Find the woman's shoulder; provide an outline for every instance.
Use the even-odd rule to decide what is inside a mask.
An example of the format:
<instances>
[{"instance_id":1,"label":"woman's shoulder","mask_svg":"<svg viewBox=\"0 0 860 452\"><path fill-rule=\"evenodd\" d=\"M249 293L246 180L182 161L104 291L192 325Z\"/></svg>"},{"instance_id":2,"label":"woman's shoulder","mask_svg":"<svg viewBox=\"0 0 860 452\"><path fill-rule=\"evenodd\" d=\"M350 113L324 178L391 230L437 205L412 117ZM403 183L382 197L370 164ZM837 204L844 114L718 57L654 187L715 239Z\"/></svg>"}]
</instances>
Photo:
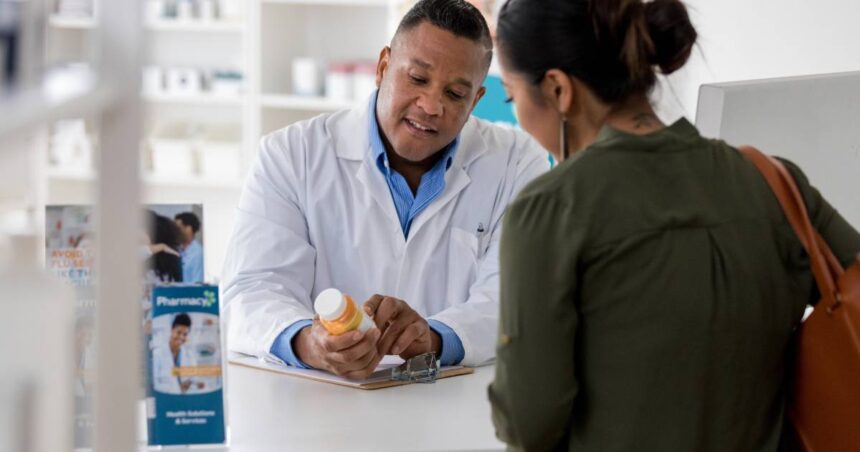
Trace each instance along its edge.
<instances>
[{"instance_id":1,"label":"woman's shoulder","mask_svg":"<svg viewBox=\"0 0 860 452\"><path fill-rule=\"evenodd\" d=\"M524 187L517 199L524 202L531 201L539 201L561 205L570 205L594 188L605 182L606 178L600 175L607 173L609 163L597 156L598 149L589 148L574 155L567 161L558 164L551 170L537 177Z\"/></svg>"},{"instance_id":2,"label":"woman's shoulder","mask_svg":"<svg viewBox=\"0 0 860 452\"><path fill-rule=\"evenodd\" d=\"M564 202L564 198L561 194L560 188L565 185L568 178L559 171L559 167L556 167L551 170L540 175L528 183L521 191L513 203L532 202L536 200L550 201L559 203Z\"/></svg>"},{"instance_id":3,"label":"woman's shoulder","mask_svg":"<svg viewBox=\"0 0 860 452\"><path fill-rule=\"evenodd\" d=\"M573 214L576 205L572 190L568 186L569 177L558 167L539 176L526 185L516 198L509 206L506 212L506 227L522 227L528 230L540 230L545 226L562 224L565 218L582 217Z\"/></svg>"}]
</instances>

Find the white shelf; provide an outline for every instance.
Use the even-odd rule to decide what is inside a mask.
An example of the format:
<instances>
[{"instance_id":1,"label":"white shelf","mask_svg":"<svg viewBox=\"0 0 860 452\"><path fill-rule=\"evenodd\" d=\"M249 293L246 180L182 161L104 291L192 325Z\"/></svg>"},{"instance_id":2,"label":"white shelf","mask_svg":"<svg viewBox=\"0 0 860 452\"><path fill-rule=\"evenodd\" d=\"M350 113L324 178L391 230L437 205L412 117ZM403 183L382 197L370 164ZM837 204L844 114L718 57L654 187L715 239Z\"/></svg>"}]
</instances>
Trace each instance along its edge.
<instances>
[{"instance_id":1,"label":"white shelf","mask_svg":"<svg viewBox=\"0 0 860 452\"><path fill-rule=\"evenodd\" d=\"M262 107L290 110L295 110L317 112L328 112L352 108L358 104L358 102L332 99L321 97L309 97L289 95L265 94L260 99Z\"/></svg>"},{"instance_id":2,"label":"white shelf","mask_svg":"<svg viewBox=\"0 0 860 452\"><path fill-rule=\"evenodd\" d=\"M146 101L151 103L172 104L188 105L207 106L225 106L238 107L242 105L244 100L242 96L229 96L209 94L187 95L172 95L160 93L144 93L142 97Z\"/></svg>"},{"instance_id":3,"label":"white shelf","mask_svg":"<svg viewBox=\"0 0 860 452\"><path fill-rule=\"evenodd\" d=\"M210 20L212 21L197 20L159 19L157 20L151 20L146 23L146 29L153 31L198 32L204 33L208 32L217 33L240 33L244 32L245 27L243 22L236 20ZM49 20L49 24L54 28L76 30L90 30L96 28L97 24L96 20L92 18L84 18L66 17L58 15L52 15Z\"/></svg>"},{"instance_id":4,"label":"white shelf","mask_svg":"<svg viewBox=\"0 0 860 452\"><path fill-rule=\"evenodd\" d=\"M91 169L71 169L53 166L48 166L46 172L49 179L53 181L93 182L96 178L96 172Z\"/></svg>"},{"instance_id":5,"label":"white shelf","mask_svg":"<svg viewBox=\"0 0 860 452\"><path fill-rule=\"evenodd\" d=\"M280 4L293 5L322 6L357 6L380 7L385 7L389 6L390 2L389 0L260 0L265 4Z\"/></svg>"},{"instance_id":6,"label":"white shelf","mask_svg":"<svg viewBox=\"0 0 860 452\"><path fill-rule=\"evenodd\" d=\"M50 27L64 29L76 29L81 30L92 29L96 27L96 22L94 18L89 17L66 17L59 15L52 15L49 20Z\"/></svg>"},{"instance_id":7,"label":"white shelf","mask_svg":"<svg viewBox=\"0 0 860 452\"><path fill-rule=\"evenodd\" d=\"M160 19L148 21L146 25L147 29L154 31L198 32L206 33L207 32L223 32L240 33L244 31L244 23L239 21L223 21L215 20L211 21L195 20Z\"/></svg>"},{"instance_id":8,"label":"white shelf","mask_svg":"<svg viewBox=\"0 0 860 452\"><path fill-rule=\"evenodd\" d=\"M238 178L231 180L215 179L204 176L197 175L179 176L167 176L148 173L142 176L141 180L149 187L177 187L192 188L237 189L241 188L242 184ZM48 178L52 181L88 183L96 182L96 174L94 170L68 169L52 166L47 169Z\"/></svg>"},{"instance_id":9,"label":"white shelf","mask_svg":"<svg viewBox=\"0 0 860 452\"><path fill-rule=\"evenodd\" d=\"M143 181L148 185L154 187L179 187L196 188L219 189L241 189L242 183L238 178L230 180L220 179L215 179L205 176L198 175L178 176L167 176L152 174L143 175Z\"/></svg>"}]
</instances>

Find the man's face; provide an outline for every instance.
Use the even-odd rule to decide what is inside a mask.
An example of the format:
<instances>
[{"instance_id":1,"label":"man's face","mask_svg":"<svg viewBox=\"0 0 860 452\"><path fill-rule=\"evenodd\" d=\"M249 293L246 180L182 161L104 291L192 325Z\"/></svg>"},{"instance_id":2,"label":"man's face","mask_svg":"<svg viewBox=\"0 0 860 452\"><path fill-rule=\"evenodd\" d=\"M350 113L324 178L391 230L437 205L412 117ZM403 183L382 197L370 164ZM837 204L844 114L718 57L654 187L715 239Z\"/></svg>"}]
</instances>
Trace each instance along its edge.
<instances>
[{"instance_id":1,"label":"man's face","mask_svg":"<svg viewBox=\"0 0 860 452\"><path fill-rule=\"evenodd\" d=\"M193 240L194 235L193 230L190 226L184 224L181 220L177 219L175 221L181 233L182 237L183 243L187 243Z\"/></svg>"},{"instance_id":2,"label":"man's face","mask_svg":"<svg viewBox=\"0 0 860 452\"><path fill-rule=\"evenodd\" d=\"M391 49L387 48L382 51L377 69L377 85L379 89L376 114L387 147L405 160L416 163L426 160L452 142L459 133L484 91L482 85L486 76L488 55L480 43L459 37L426 21L398 36Z\"/></svg>"},{"instance_id":3,"label":"man's face","mask_svg":"<svg viewBox=\"0 0 860 452\"><path fill-rule=\"evenodd\" d=\"M189 332L189 327L182 325L177 325L171 329L170 344L171 348L175 349L180 347L187 341L187 337Z\"/></svg>"}]
</instances>

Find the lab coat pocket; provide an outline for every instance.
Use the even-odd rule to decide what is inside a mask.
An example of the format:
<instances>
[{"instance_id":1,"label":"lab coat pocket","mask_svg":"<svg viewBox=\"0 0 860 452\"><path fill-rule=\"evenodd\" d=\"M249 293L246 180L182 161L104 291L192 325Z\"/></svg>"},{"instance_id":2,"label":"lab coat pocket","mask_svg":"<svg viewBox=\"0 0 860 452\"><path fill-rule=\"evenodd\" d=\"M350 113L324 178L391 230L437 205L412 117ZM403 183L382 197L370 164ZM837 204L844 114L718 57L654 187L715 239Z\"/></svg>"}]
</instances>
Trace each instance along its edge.
<instances>
[{"instance_id":1,"label":"lab coat pocket","mask_svg":"<svg viewBox=\"0 0 860 452\"><path fill-rule=\"evenodd\" d=\"M477 236L462 228L451 227L450 232L448 263L449 267L448 296L450 301L463 302L468 298L470 286L476 281L478 266L478 251L479 241Z\"/></svg>"}]
</instances>

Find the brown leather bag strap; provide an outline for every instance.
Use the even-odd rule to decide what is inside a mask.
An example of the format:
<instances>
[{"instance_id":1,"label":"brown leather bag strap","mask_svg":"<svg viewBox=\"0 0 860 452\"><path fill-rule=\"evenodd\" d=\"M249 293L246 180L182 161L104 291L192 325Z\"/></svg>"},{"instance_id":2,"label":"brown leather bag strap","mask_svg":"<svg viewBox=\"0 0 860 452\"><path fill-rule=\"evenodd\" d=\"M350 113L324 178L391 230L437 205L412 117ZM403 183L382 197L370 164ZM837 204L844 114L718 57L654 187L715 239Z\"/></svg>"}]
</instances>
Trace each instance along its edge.
<instances>
[{"instance_id":1,"label":"brown leather bag strap","mask_svg":"<svg viewBox=\"0 0 860 452\"><path fill-rule=\"evenodd\" d=\"M832 309L839 301L836 279L844 271L827 244L816 230L810 221L804 201L796 182L790 173L781 162L766 155L751 146L743 146L738 149L756 166L771 188L796 234L810 257L810 265L823 300L827 303L828 308Z\"/></svg>"},{"instance_id":2,"label":"brown leather bag strap","mask_svg":"<svg viewBox=\"0 0 860 452\"><path fill-rule=\"evenodd\" d=\"M845 268L839 261L833 253L829 246L824 240L822 236L818 233L816 234L820 250L825 251L825 257L832 274L834 275L834 279L838 281L840 276L845 272Z\"/></svg>"}]
</instances>

